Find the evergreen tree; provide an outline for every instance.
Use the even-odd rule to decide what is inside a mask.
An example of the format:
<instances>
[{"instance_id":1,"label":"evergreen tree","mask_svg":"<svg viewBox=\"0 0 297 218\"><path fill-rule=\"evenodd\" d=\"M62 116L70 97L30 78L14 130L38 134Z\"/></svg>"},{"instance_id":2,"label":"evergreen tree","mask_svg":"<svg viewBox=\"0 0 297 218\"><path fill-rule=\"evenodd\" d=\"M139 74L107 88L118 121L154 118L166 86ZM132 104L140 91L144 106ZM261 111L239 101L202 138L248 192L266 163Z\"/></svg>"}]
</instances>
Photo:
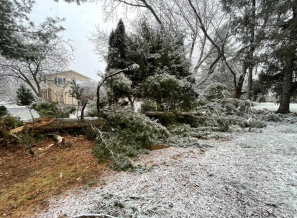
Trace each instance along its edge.
<instances>
[{"instance_id":1,"label":"evergreen tree","mask_svg":"<svg viewBox=\"0 0 297 218\"><path fill-rule=\"evenodd\" d=\"M121 98L127 97L132 107L135 98L139 98L144 97L148 99L155 100L161 110L165 109L166 104L170 110L181 109L183 104L183 109L187 110L192 107L191 102L196 96L192 89L191 84L187 81L189 76L191 75L189 70L190 66L190 61L186 58L182 34L161 30L151 28L146 22L142 23L136 34L130 36L126 36L124 25L121 19L115 31L112 31L109 38L109 50L107 60L107 71L111 72L113 70L126 68L127 64L134 63L140 66L138 70L128 70L124 72L125 76L119 76L108 79L108 93L110 104L117 102ZM152 87L159 87L158 96L163 96L156 99L155 92ZM161 83L155 80L163 76L167 77ZM156 81L159 85L155 85Z\"/></svg>"},{"instance_id":2,"label":"evergreen tree","mask_svg":"<svg viewBox=\"0 0 297 218\"><path fill-rule=\"evenodd\" d=\"M129 37L129 43L127 55L127 59L136 63L140 66L139 71L129 72L128 71L127 75L132 81L134 85L140 83L150 76L154 76L156 69L166 69L170 75L175 75L179 79L187 77L191 75L190 70L190 61L186 58L182 34L163 30L156 30L150 27L148 23L143 22L140 27L137 33Z\"/></svg>"},{"instance_id":3,"label":"evergreen tree","mask_svg":"<svg viewBox=\"0 0 297 218\"><path fill-rule=\"evenodd\" d=\"M27 88L23 85L22 85L18 88L17 93L17 105L23 106L27 106L31 104L35 99L30 89Z\"/></svg>"},{"instance_id":4,"label":"evergreen tree","mask_svg":"<svg viewBox=\"0 0 297 218\"><path fill-rule=\"evenodd\" d=\"M190 61L186 58L183 40L183 35L178 33L151 28L148 23L143 22L140 27L137 33L129 37L128 49L127 50L127 60L137 63L140 67L138 71L128 72L126 73L132 82L132 87L135 91L134 92L138 98L143 97L155 101L159 110L174 110L178 109L187 110L193 108L193 103L195 100L196 96L192 88L192 83L189 82L191 74L189 70L190 66Z\"/></svg>"},{"instance_id":5,"label":"evergreen tree","mask_svg":"<svg viewBox=\"0 0 297 218\"><path fill-rule=\"evenodd\" d=\"M109 38L109 49L107 59L107 66L106 71L108 71L112 69L122 69L126 68L127 64L126 60L126 56L127 44L126 39L127 37L125 31L125 27L123 22L121 18L115 30L116 31L112 31Z\"/></svg>"},{"instance_id":6,"label":"evergreen tree","mask_svg":"<svg viewBox=\"0 0 297 218\"><path fill-rule=\"evenodd\" d=\"M272 81L281 85L274 87L279 87L277 93L280 93L281 100L280 101L280 106L276 113L289 113L290 100L292 96L296 91L297 87L297 81L292 80L297 68L296 64L297 38L296 39L297 31L297 3L295 0L283 1L278 1L268 0L266 1L261 1L261 13L260 15L263 21L263 36L265 36L263 42L265 52L262 56L265 68L265 73L267 76L267 81Z\"/></svg>"},{"instance_id":7,"label":"evergreen tree","mask_svg":"<svg viewBox=\"0 0 297 218\"><path fill-rule=\"evenodd\" d=\"M60 19L47 18L45 22L41 24L39 29L34 28L33 23L29 21L28 15L31 11L34 2L33 0L23 1L20 2L16 0L7 0L3 1L0 1L0 55L1 55L7 58L20 59L26 59L26 60L35 58L36 51L41 49L45 50L47 49L31 42L34 41L39 41L43 44L47 44L49 38L57 38L57 33L63 30L63 27L59 26Z\"/></svg>"}]
</instances>

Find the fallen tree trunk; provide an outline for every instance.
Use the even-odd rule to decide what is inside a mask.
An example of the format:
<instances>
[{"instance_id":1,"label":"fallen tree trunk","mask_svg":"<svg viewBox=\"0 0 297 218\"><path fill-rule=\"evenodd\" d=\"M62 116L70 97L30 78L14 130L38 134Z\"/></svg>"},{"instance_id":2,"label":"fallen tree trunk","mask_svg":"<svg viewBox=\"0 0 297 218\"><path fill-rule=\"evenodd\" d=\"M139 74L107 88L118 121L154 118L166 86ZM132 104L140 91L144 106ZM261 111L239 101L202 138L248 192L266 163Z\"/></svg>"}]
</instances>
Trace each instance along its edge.
<instances>
[{"instance_id":1,"label":"fallen tree trunk","mask_svg":"<svg viewBox=\"0 0 297 218\"><path fill-rule=\"evenodd\" d=\"M141 113L147 116L152 117L156 117L166 115L176 114L176 113L172 112L155 111L142 111ZM199 115L199 112L180 112L178 113L177 113L177 115L186 116L192 116Z\"/></svg>"},{"instance_id":2,"label":"fallen tree trunk","mask_svg":"<svg viewBox=\"0 0 297 218\"><path fill-rule=\"evenodd\" d=\"M53 131L61 129L72 129L85 127L90 126L94 126L99 125L103 123L103 119L101 119L95 118L97 119L90 118L86 118L83 120L79 120L75 118L59 118L55 119L52 119L48 122L42 123L42 125L38 125L38 121L34 123L36 124L33 129L33 123L26 123L27 128L35 133L46 132ZM19 127L19 128L9 131L12 133L23 131L24 127Z\"/></svg>"}]
</instances>

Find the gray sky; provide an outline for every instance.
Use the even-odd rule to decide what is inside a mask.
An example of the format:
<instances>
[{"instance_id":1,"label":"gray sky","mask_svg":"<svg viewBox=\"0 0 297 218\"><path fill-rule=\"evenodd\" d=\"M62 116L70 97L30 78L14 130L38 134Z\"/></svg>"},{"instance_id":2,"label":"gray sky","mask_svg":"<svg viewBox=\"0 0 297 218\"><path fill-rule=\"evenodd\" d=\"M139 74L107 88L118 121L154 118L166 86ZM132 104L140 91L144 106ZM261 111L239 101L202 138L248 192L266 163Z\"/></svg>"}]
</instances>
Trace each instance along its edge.
<instances>
[{"instance_id":1,"label":"gray sky","mask_svg":"<svg viewBox=\"0 0 297 218\"><path fill-rule=\"evenodd\" d=\"M102 17L101 3L84 3L79 6L75 3L69 4L61 0L57 3L52 0L37 0L30 15L31 20L37 25L44 21L46 17L57 17L64 18L67 20L61 24L66 29L62 35L65 40L69 39L73 41L71 44L75 49L75 59L71 65L70 69L94 79L99 79L97 75L98 70L104 72L106 64L98 60L98 58L93 51L94 47L93 44L85 37L90 37L91 32L95 31L95 25L97 25L101 28L110 30L115 27L117 22L113 23L104 23Z\"/></svg>"}]
</instances>

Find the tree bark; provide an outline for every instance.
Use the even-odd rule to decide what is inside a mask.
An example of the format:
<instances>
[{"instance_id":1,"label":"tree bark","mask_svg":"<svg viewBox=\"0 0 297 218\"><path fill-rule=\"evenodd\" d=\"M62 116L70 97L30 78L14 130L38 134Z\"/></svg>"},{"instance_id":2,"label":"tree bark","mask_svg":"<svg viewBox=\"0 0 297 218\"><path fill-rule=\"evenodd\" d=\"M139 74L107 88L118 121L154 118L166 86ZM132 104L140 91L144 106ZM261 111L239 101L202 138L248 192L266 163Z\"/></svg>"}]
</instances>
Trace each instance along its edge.
<instances>
[{"instance_id":1,"label":"tree bark","mask_svg":"<svg viewBox=\"0 0 297 218\"><path fill-rule=\"evenodd\" d=\"M234 97L238 99L240 99L241 95L243 94L242 89L246 73L247 68L244 63L243 67L243 71L238 80L238 82L235 88L235 93Z\"/></svg>"},{"instance_id":2,"label":"tree bark","mask_svg":"<svg viewBox=\"0 0 297 218\"><path fill-rule=\"evenodd\" d=\"M255 12L256 8L256 4L255 0L252 0L252 11L250 25L250 29L251 33L250 40L249 57L249 68L248 77L247 94L247 99L251 99L252 95L252 83L253 71L254 63L253 59L254 51L255 30L255 21L256 17Z\"/></svg>"},{"instance_id":3,"label":"tree bark","mask_svg":"<svg viewBox=\"0 0 297 218\"><path fill-rule=\"evenodd\" d=\"M30 129L35 133L47 132L54 131L61 129L72 129L85 127L95 125L99 125L103 123L103 120L98 118L94 119L90 119L90 118L82 120L78 120L75 118L64 118L66 119L60 118L56 118L58 119L52 119L52 122L50 122L40 125L38 125L38 120L35 124L33 129L33 123L28 123L26 124L29 129ZM18 128L10 131L11 133L20 132L24 129L20 127Z\"/></svg>"},{"instance_id":4,"label":"tree bark","mask_svg":"<svg viewBox=\"0 0 297 218\"><path fill-rule=\"evenodd\" d=\"M282 89L280 105L276 113L280 113L285 114L290 113L290 101L292 86L292 78L294 66L294 59L291 59L288 64L287 68L284 71L284 77L282 85Z\"/></svg>"},{"instance_id":5,"label":"tree bark","mask_svg":"<svg viewBox=\"0 0 297 218\"><path fill-rule=\"evenodd\" d=\"M87 99L83 106L81 112L81 120L84 120L84 111L88 102L88 101Z\"/></svg>"},{"instance_id":6,"label":"tree bark","mask_svg":"<svg viewBox=\"0 0 297 218\"><path fill-rule=\"evenodd\" d=\"M131 96L128 96L128 99L132 108L134 109L134 102Z\"/></svg>"},{"instance_id":7,"label":"tree bark","mask_svg":"<svg viewBox=\"0 0 297 218\"><path fill-rule=\"evenodd\" d=\"M295 53L296 49L296 43L291 43L290 49L289 47L288 49L288 53L287 58L285 62L284 73L284 77L282 85L282 91L280 105L276 113L280 113L285 114L290 113L290 100L293 89L294 89L293 84L293 73L295 69L295 65L296 55ZM290 35L291 39L296 39L297 29L295 25L297 20L297 7L293 3L292 7L293 17L291 21L291 26Z\"/></svg>"},{"instance_id":8,"label":"tree bark","mask_svg":"<svg viewBox=\"0 0 297 218\"><path fill-rule=\"evenodd\" d=\"M162 116L168 114L174 114L174 112L170 112L156 111L142 111L141 113L147 116L152 117L157 117ZM191 112L180 112L179 115L184 116L193 116L199 113Z\"/></svg>"}]
</instances>

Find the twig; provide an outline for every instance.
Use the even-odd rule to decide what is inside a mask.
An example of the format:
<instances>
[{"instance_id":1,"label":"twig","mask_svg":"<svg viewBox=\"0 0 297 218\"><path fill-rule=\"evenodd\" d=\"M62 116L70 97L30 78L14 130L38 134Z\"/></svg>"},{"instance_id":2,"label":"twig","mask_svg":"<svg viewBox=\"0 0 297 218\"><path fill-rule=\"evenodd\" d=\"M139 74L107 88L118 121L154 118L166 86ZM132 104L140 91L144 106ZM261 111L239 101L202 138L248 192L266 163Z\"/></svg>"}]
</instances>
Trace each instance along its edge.
<instances>
[{"instance_id":1,"label":"twig","mask_svg":"<svg viewBox=\"0 0 297 218\"><path fill-rule=\"evenodd\" d=\"M28 109L31 115L33 125L32 132L33 132L35 127L35 123L33 115L31 110L29 106L27 106Z\"/></svg>"},{"instance_id":2,"label":"twig","mask_svg":"<svg viewBox=\"0 0 297 218\"><path fill-rule=\"evenodd\" d=\"M116 159L115 159L113 151L110 149L109 148L105 140L104 141L103 135L99 128L95 127L96 126L91 126L92 129L98 133L99 133L99 136L102 141L107 149L109 150L114 161L116 161Z\"/></svg>"}]
</instances>

